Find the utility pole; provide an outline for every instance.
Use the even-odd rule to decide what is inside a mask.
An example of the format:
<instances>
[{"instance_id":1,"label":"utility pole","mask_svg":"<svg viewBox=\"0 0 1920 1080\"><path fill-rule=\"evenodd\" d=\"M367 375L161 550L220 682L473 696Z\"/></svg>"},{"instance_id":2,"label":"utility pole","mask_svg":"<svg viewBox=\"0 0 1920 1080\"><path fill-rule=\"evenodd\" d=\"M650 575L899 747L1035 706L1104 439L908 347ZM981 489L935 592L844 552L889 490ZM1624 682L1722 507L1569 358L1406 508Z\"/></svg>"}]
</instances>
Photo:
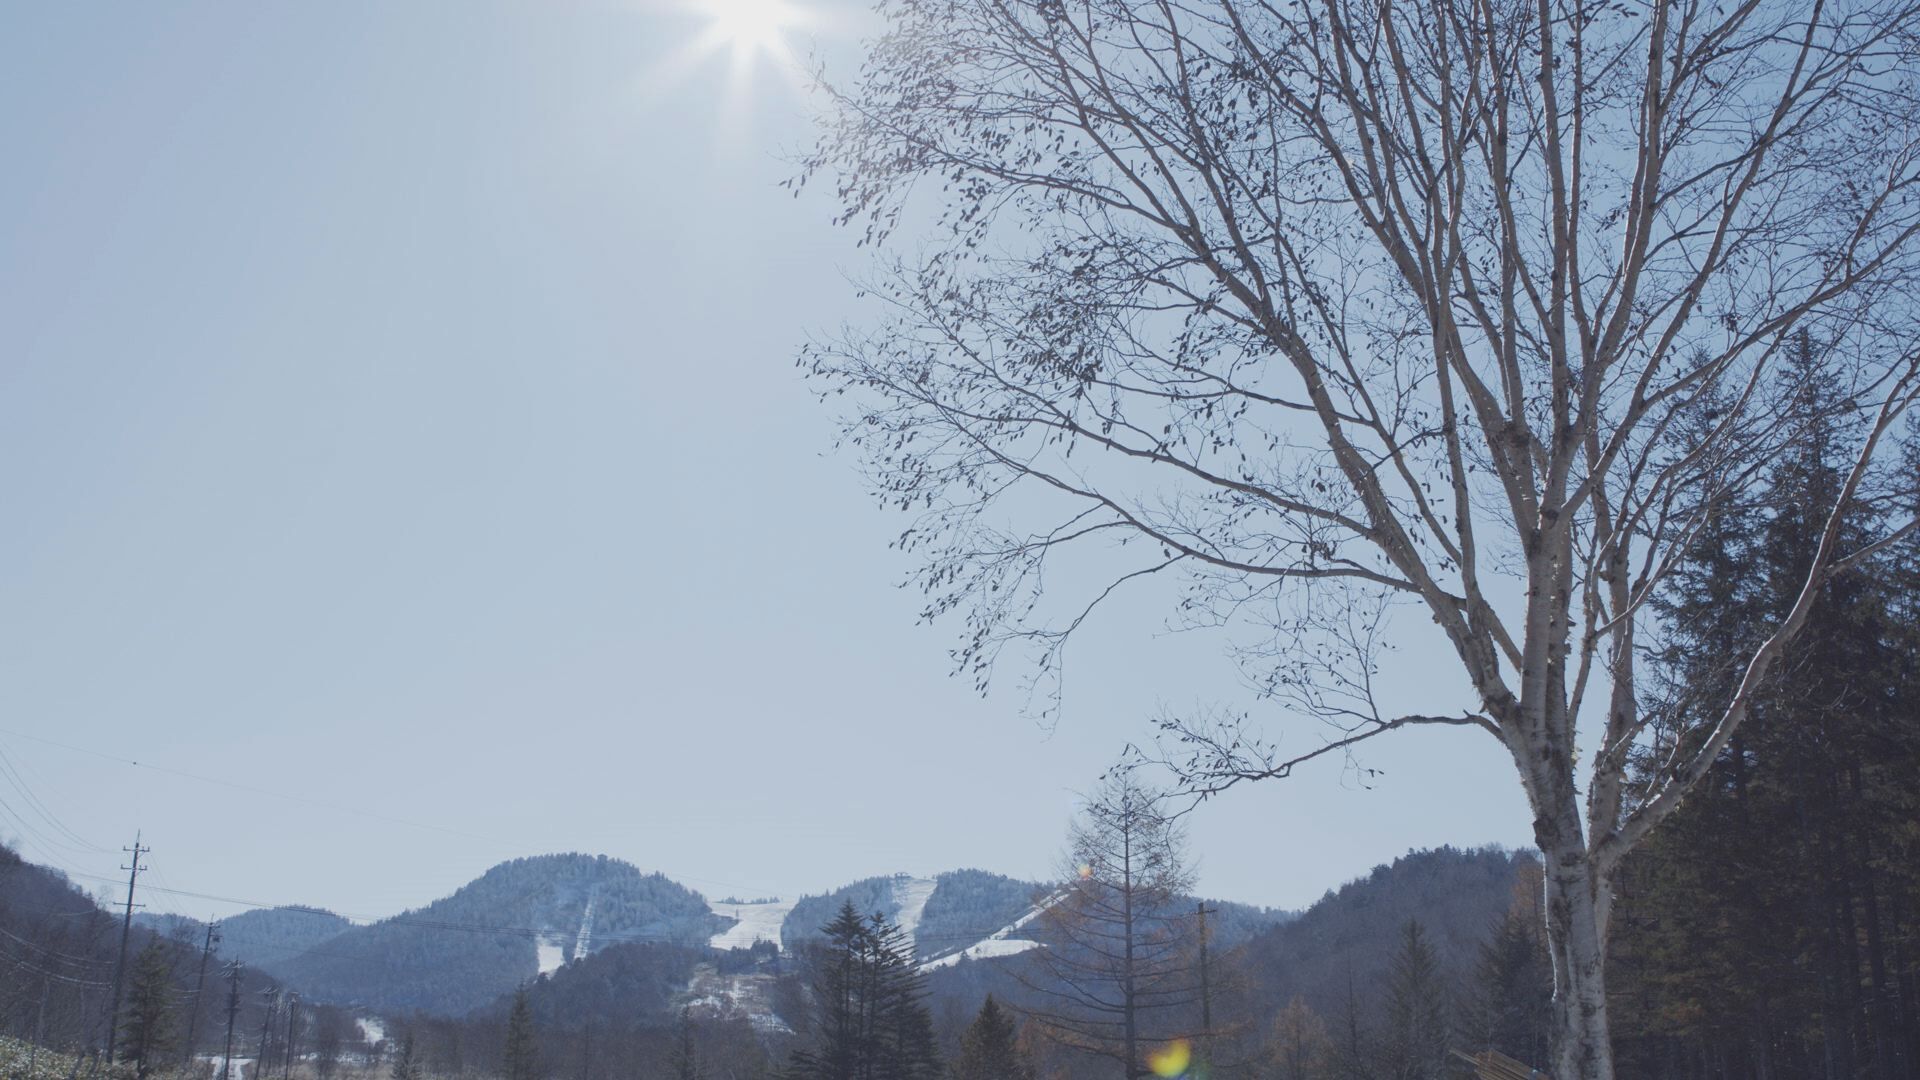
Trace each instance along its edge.
<instances>
[{"instance_id":1,"label":"utility pole","mask_svg":"<svg viewBox=\"0 0 1920 1080\"><path fill-rule=\"evenodd\" d=\"M197 1022L204 1006L204 992L207 969L215 942L219 940L216 920L210 920L207 925L205 941L189 1018L189 1026L186 1036L183 1063L190 1068L196 1047Z\"/></svg>"},{"instance_id":2,"label":"utility pole","mask_svg":"<svg viewBox=\"0 0 1920 1080\"><path fill-rule=\"evenodd\" d=\"M254 1076L259 1077L267 1075L270 1069L269 1048L269 1041L273 1026L277 1016L280 1000L280 993L278 987L269 987L261 992L264 1001L265 1013L262 1026Z\"/></svg>"},{"instance_id":3,"label":"utility pole","mask_svg":"<svg viewBox=\"0 0 1920 1080\"><path fill-rule=\"evenodd\" d=\"M140 834L137 830L135 844L131 849L122 849L131 853L130 863L121 868L129 872L127 897L113 985L112 1005L108 1018L108 1030L106 1048L107 1063L110 1067L114 1059L117 1034L118 1015L122 999L124 975L134 902L135 887L138 873L145 868L140 865L140 856L151 851L140 844Z\"/></svg>"},{"instance_id":4,"label":"utility pole","mask_svg":"<svg viewBox=\"0 0 1920 1080\"><path fill-rule=\"evenodd\" d=\"M1197 906L1199 929L1199 957L1202 1015L1201 1054L1201 1076L1211 1076L1211 1056L1213 1029L1211 1014L1211 992L1209 958L1209 936L1206 917L1210 912L1203 900Z\"/></svg>"},{"instance_id":5,"label":"utility pole","mask_svg":"<svg viewBox=\"0 0 1920 1080\"><path fill-rule=\"evenodd\" d=\"M230 1075L233 1047L235 1024L241 1006L240 991L241 966L237 961L228 965L226 975L230 984L228 999L225 1049L219 1080L231 1080Z\"/></svg>"},{"instance_id":6,"label":"utility pole","mask_svg":"<svg viewBox=\"0 0 1920 1080\"><path fill-rule=\"evenodd\" d=\"M38 1047L45 1042L46 1012L52 981L43 977L42 982L42 993L40 997L34 1040L30 1045L27 1070L29 1075L33 1073Z\"/></svg>"},{"instance_id":7,"label":"utility pole","mask_svg":"<svg viewBox=\"0 0 1920 1080\"><path fill-rule=\"evenodd\" d=\"M285 1065L283 1076L284 1080L290 1080L295 1046L297 1012L299 997L298 992L290 992L288 1000L288 1011L287 1034L285 1049Z\"/></svg>"}]
</instances>

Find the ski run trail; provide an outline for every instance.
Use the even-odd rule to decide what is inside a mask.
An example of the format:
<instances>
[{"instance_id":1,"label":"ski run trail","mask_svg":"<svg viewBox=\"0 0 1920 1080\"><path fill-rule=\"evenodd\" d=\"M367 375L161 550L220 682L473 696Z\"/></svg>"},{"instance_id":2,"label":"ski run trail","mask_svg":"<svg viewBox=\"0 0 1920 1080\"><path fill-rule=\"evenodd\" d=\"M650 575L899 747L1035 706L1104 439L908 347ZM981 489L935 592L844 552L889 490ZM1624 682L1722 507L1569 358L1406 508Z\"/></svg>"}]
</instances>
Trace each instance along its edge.
<instances>
[{"instance_id":1,"label":"ski run trail","mask_svg":"<svg viewBox=\"0 0 1920 1080\"><path fill-rule=\"evenodd\" d=\"M923 916L925 908L937 885L936 880L897 875L892 880L892 896L898 907L896 924L908 943L909 956L915 951L917 928Z\"/></svg>"},{"instance_id":2,"label":"ski run trail","mask_svg":"<svg viewBox=\"0 0 1920 1080\"><path fill-rule=\"evenodd\" d=\"M708 945L716 949L748 948L760 941L772 942L776 947L782 946L782 928L796 901L771 900L766 902L750 903L718 902L708 905L716 914L737 920L733 926L711 938Z\"/></svg>"},{"instance_id":3,"label":"ski run trail","mask_svg":"<svg viewBox=\"0 0 1920 1080\"><path fill-rule=\"evenodd\" d=\"M1015 921L995 932L987 938L973 945L929 960L919 966L918 971L925 973L956 964L965 959L983 959L1012 956L1041 946L1038 942L1011 937L1023 929L1046 910L1061 900L1065 894L1056 892Z\"/></svg>"},{"instance_id":4,"label":"ski run trail","mask_svg":"<svg viewBox=\"0 0 1920 1080\"><path fill-rule=\"evenodd\" d=\"M597 900L597 890L590 891L584 908L581 925L575 943L571 959L578 961L586 956L590 948L592 940L592 923L594 910Z\"/></svg>"}]
</instances>

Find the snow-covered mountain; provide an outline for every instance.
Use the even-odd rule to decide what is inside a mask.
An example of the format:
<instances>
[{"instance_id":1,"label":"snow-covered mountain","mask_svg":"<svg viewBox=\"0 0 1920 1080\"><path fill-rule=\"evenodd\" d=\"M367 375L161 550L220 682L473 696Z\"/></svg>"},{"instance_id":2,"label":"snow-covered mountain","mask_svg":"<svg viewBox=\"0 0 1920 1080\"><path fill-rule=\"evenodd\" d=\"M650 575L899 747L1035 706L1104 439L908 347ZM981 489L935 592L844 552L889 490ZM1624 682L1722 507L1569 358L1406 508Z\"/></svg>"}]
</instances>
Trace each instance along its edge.
<instances>
[{"instance_id":1,"label":"snow-covered mountain","mask_svg":"<svg viewBox=\"0 0 1920 1080\"><path fill-rule=\"evenodd\" d=\"M608 857L570 854L516 860L496 866L439 902L359 927L333 917L309 943L292 937L249 958L313 999L456 1015L487 1005L528 980L558 978L573 966L616 946L647 945L677 950L678 960L647 960L642 966L713 963L737 969L754 962L738 950L791 952L809 941L848 902L863 914L880 913L902 928L921 964L930 972L968 960L996 959L1032 949L1029 927L1050 896L1047 887L977 870L956 870L929 877L895 874L863 879L816 896L710 900L691 888Z\"/></svg>"}]
</instances>

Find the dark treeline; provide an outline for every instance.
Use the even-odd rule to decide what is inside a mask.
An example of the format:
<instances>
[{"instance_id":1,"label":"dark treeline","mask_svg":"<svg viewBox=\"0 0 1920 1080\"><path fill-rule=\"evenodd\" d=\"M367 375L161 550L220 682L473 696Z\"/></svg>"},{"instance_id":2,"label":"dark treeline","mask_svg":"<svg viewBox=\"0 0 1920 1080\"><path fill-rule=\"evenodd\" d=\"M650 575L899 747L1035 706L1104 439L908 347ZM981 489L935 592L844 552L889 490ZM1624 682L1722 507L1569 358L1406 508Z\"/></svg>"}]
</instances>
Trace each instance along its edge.
<instances>
[{"instance_id":1,"label":"dark treeline","mask_svg":"<svg viewBox=\"0 0 1920 1080\"><path fill-rule=\"evenodd\" d=\"M1808 628L1700 789L1632 861L1621 884L1613 943L1615 1032L1624 1075L1895 1080L1920 1074L1920 602L1920 546L1912 540L1873 554L1864 568L1827 582ZM1774 626L1805 579L1810 540L1825 525L1816 512L1841 481L1844 463L1830 418L1841 390L1820 367L1817 351L1804 337L1794 344L1794 362L1802 374L1797 439L1773 469L1763 502L1724 507L1664 602L1672 632L1663 646L1665 683L1653 695L1676 729L1726 698L1739 674L1732 660ZM1913 498L1912 491L1885 491L1848 521L1847 545L1857 550L1878 512ZM1642 762L1643 775L1655 775L1672 746L1656 743ZM1920 477L1920 461L1909 448L1907 478Z\"/></svg>"},{"instance_id":2,"label":"dark treeline","mask_svg":"<svg viewBox=\"0 0 1920 1080\"><path fill-rule=\"evenodd\" d=\"M123 922L57 872L25 862L14 850L0 846L0 1035L60 1053L83 1065L79 1076L210 1076L226 1044L231 1011L234 1058L285 1063L289 1038L305 1074L325 1079L369 1054L352 1014L332 1005L300 1002L266 974L243 966L230 970L217 952L209 953L203 927L182 921L164 933L150 926L134 926L129 936L120 1012L112 1017L113 982ZM114 1036L116 1068L109 1070L104 1054L110 1031Z\"/></svg>"}]
</instances>

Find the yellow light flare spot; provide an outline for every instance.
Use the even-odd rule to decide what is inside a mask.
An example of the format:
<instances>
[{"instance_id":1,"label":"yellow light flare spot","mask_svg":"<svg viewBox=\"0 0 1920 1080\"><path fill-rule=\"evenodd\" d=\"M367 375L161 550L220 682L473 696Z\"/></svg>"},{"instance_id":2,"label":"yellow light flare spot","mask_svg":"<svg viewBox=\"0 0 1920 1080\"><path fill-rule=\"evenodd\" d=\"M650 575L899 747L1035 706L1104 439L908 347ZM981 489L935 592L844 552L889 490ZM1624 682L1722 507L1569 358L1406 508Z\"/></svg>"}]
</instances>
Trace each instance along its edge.
<instances>
[{"instance_id":1,"label":"yellow light flare spot","mask_svg":"<svg viewBox=\"0 0 1920 1080\"><path fill-rule=\"evenodd\" d=\"M1091 878L1093 871L1092 867L1088 864L1083 863L1078 868L1078 874L1082 880Z\"/></svg>"},{"instance_id":2,"label":"yellow light flare spot","mask_svg":"<svg viewBox=\"0 0 1920 1080\"><path fill-rule=\"evenodd\" d=\"M1186 1074L1192 1062L1192 1049L1188 1040L1180 1039L1169 1043L1159 1050L1150 1052L1148 1056L1148 1065L1156 1076L1167 1078L1179 1077Z\"/></svg>"}]
</instances>

